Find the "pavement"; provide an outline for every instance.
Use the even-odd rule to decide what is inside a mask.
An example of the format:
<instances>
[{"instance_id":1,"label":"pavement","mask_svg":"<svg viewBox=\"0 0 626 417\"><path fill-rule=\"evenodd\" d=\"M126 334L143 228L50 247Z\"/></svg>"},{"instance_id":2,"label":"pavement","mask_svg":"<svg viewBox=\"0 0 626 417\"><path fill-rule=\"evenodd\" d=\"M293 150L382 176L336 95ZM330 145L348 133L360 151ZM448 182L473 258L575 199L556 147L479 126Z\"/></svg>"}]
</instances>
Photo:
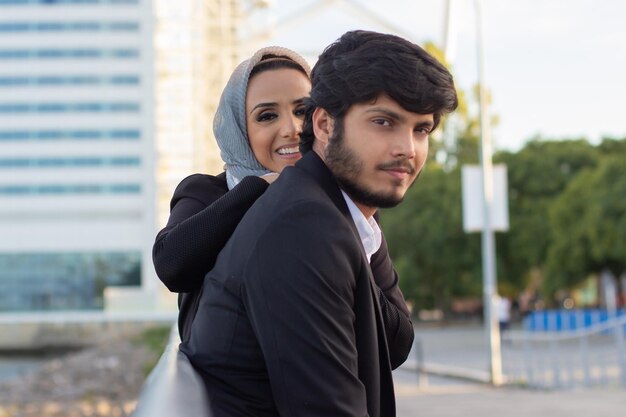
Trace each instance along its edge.
<instances>
[{"instance_id":1,"label":"pavement","mask_svg":"<svg viewBox=\"0 0 626 417\"><path fill-rule=\"evenodd\" d=\"M452 326L433 328L417 328L416 332L422 348L424 364L435 369L440 365L448 366L466 372L458 372L459 377L441 376L447 373L418 374L416 370L416 349L414 348L406 364L394 373L398 417L467 417L519 417L523 416L576 417L614 417L626 415L626 387L617 383L591 388L574 387L558 389L535 389L514 385L495 388L481 381L482 375L486 374L488 358L483 327L477 325L464 326ZM502 354L506 358L506 346Z\"/></svg>"}]
</instances>

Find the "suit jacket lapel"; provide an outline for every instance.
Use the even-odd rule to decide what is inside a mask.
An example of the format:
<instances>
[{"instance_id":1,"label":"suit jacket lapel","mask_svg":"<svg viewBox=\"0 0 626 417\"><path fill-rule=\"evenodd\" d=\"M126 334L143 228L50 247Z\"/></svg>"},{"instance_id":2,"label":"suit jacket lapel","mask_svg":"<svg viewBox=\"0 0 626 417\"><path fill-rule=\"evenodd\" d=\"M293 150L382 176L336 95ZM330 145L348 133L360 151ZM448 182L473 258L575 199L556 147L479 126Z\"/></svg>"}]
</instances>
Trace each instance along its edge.
<instances>
[{"instance_id":1,"label":"suit jacket lapel","mask_svg":"<svg viewBox=\"0 0 626 417\"><path fill-rule=\"evenodd\" d=\"M362 244L358 244L364 261L368 267L362 269L366 274L367 285L365 284L368 291L362 292L366 288L357 289L357 293L361 293L360 300L366 304L361 304L361 308L368 310L367 305L374 306L372 313L374 317L377 337L377 346L368 349L374 348L379 358L379 371L372 374L371 364L363 362L360 371L368 375L369 382L382 394L379 404L369 404L368 408L380 411L380 415L395 415L395 400L389 355L379 301L377 296L378 292L375 286L369 263ZM360 243L360 236L339 186L331 172L325 164L314 151L309 151L303 158L296 163L296 167L303 170L315 179L344 216L351 226L356 240ZM367 361L367 354L358 357ZM387 387L391 391L383 392L382 387ZM362 328L358 332L368 332ZM368 398L368 402L374 399ZM363 321L357 320L364 325Z\"/></svg>"},{"instance_id":2,"label":"suit jacket lapel","mask_svg":"<svg viewBox=\"0 0 626 417\"><path fill-rule=\"evenodd\" d=\"M344 197L338 184L332 173L318 155L313 151L309 151L303 158L296 163L296 167L300 168L316 179L322 188L348 221L351 227L357 241L361 243L360 236ZM369 264L363 245L359 244L364 261ZM370 278L372 278L370 273Z\"/></svg>"}]
</instances>

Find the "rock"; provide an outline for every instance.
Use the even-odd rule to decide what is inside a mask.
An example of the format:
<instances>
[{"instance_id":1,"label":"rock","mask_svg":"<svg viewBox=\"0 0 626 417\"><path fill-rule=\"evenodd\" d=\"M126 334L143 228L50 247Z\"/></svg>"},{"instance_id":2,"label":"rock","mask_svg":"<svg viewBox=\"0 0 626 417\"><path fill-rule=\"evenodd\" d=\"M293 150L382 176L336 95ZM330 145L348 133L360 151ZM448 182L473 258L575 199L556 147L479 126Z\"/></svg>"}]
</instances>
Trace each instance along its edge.
<instances>
[{"instance_id":1,"label":"rock","mask_svg":"<svg viewBox=\"0 0 626 417\"><path fill-rule=\"evenodd\" d=\"M0 384L0 417L78 417L87 416L108 417L129 416L133 410L147 373L147 369L157 361L159 354L127 337L120 338L67 354L62 357L49 360L36 370Z\"/></svg>"}]
</instances>

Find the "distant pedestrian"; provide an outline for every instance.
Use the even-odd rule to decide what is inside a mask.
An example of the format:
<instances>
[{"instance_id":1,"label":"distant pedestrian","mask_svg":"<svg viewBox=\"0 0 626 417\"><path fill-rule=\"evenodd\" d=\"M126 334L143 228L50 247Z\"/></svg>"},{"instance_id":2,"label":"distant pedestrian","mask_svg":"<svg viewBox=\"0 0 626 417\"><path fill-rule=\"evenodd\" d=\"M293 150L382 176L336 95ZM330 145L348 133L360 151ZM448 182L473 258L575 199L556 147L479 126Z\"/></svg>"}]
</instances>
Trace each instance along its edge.
<instances>
[{"instance_id":1,"label":"distant pedestrian","mask_svg":"<svg viewBox=\"0 0 626 417\"><path fill-rule=\"evenodd\" d=\"M508 330L510 325L511 313L511 302L508 297L498 295L496 299L496 308L495 308L499 323L500 332L502 333Z\"/></svg>"}]
</instances>

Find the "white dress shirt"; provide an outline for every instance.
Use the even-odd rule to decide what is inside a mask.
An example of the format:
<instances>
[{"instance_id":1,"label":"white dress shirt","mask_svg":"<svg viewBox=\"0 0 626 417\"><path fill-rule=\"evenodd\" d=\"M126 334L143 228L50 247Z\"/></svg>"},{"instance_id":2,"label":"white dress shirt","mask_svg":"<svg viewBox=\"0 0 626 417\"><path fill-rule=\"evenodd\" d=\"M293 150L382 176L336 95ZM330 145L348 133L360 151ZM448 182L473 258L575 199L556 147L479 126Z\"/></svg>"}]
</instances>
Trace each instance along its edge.
<instances>
[{"instance_id":1,"label":"white dress shirt","mask_svg":"<svg viewBox=\"0 0 626 417\"><path fill-rule=\"evenodd\" d=\"M373 217L366 218L365 216L348 195L342 190L341 191L346 202L353 220L357 228L358 233L369 262L374 253L377 252L381 245L382 241L382 231Z\"/></svg>"}]
</instances>

